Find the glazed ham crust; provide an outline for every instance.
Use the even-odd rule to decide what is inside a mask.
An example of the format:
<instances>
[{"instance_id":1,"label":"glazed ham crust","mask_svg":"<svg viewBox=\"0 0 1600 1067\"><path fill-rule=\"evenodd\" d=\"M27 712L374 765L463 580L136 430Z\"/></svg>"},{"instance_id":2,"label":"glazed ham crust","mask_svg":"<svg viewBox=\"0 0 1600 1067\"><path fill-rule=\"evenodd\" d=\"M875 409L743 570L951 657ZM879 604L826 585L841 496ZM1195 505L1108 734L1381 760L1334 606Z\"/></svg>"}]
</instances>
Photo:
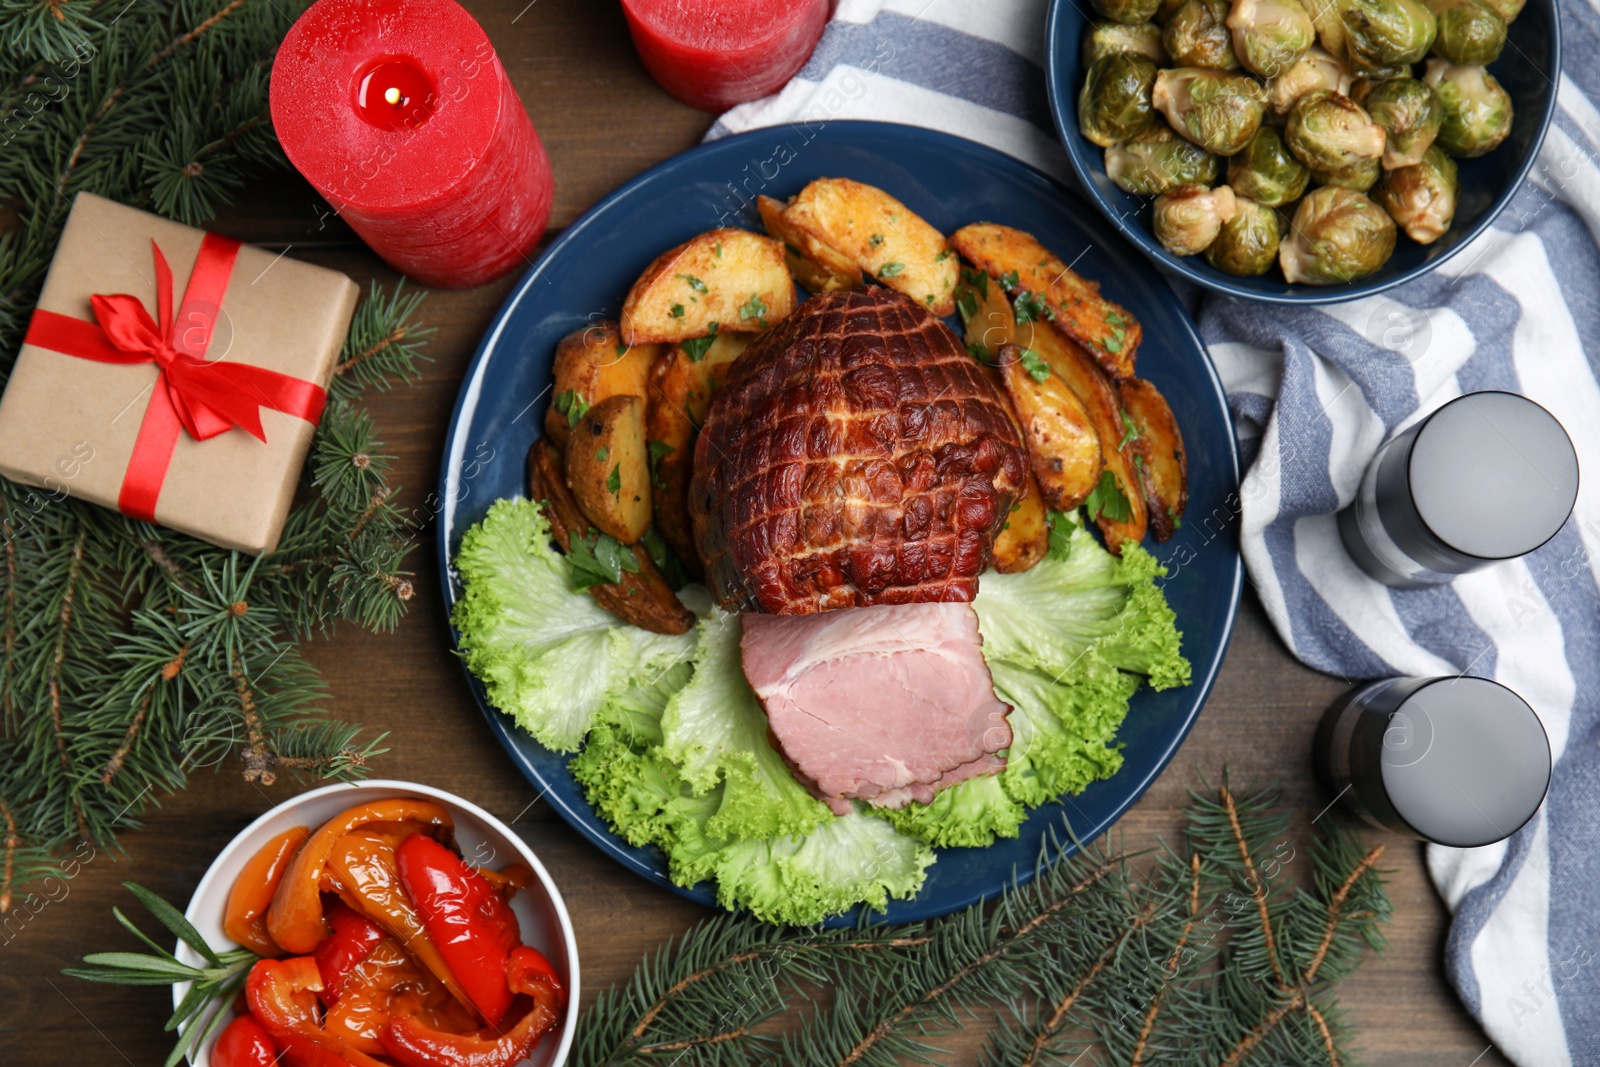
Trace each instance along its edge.
<instances>
[{"instance_id":1,"label":"glazed ham crust","mask_svg":"<svg viewBox=\"0 0 1600 1067\"><path fill-rule=\"evenodd\" d=\"M1011 504L1024 485L1026 457L1011 414L996 385L943 322L905 296L877 287L814 296L745 351L713 398L696 446L690 503L695 535L713 595L727 610L796 615L854 606L971 600Z\"/></svg>"}]
</instances>

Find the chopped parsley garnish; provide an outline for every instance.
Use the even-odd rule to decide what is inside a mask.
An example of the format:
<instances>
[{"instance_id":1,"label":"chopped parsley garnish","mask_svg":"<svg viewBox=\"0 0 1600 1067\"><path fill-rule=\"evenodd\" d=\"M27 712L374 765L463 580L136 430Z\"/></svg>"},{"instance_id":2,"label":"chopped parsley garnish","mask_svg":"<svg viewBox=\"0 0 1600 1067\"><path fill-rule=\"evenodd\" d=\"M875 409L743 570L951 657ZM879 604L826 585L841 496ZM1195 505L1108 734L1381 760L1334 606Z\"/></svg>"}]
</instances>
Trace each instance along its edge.
<instances>
[{"instance_id":1,"label":"chopped parsley garnish","mask_svg":"<svg viewBox=\"0 0 1600 1067\"><path fill-rule=\"evenodd\" d=\"M717 258L721 258L722 254L722 246L720 242L717 242L714 246L714 254Z\"/></svg>"},{"instance_id":2,"label":"chopped parsley garnish","mask_svg":"<svg viewBox=\"0 0 1600 1067\"><path fill-rule=\"evenodd\" d=\"M619 342L615 347L615 352L617 356L624 356L629 349L629 346L625 343Z\"/></svg>"},{"instance_id":3,"label":"chopped parsley garnish","mask_svg":"<svg viewBox=\"0 0 1600 1067\"><path fill-rule=\"evenodd\" d=\"M690 579L680 559L667 544L664 538L656 527L652 526L647 529L640 542L644 546L649 557L672 588L676 590L688 584Z\"/></svg>"},{"instance_id":4,"label":"chopped parsley garnish","mask_svg":"<svg viewBox=\"0 0 1600 1067\"><path fill-rule=\"evenodd\" d=\"M988 362L988 352L984 345L976 342L966 342L966 348L969 354L976 360L980 362Z\"/></svg>"},{"instance_id":5,"label":"chopped parsley garnish","mask_svg":"<svg viewBox=\"0 0 1600 1067\"><path fill-rule=\"evenodd\" d=\"M676 278L684 280L689 287L696 292L702 294L706 294L708 289L704 282L694 276L680 273L675 275Z\"/></svg>"},{"instance_id":6,"label":"chopped parsley garnish","mask_svg":"<svg viewBox=\"0 0 1600 1067\"><path fill-rule=\"evenodd\" d=\"M881 245L884 239L882 234L872 234L869 238L869 245L875 248Z\"/></svg>"},{"instance_id":7,"label":"chopped parsley garnish","mask_svg":"<svg viewBox=\"0 0 1600 1067\"><path fill-rule=\"evenodd\" d=\"M614 496L619 496L621 486L620 463L613 467L607 479L606 484L607 489Z\"/></svg>"},{"instance_id":8,"label":"chopped parsley garnish","mask_svg":"<svg viewBox=\"0 0 1600 1067\"><path fill-rule=\"evenodd\" d=\"M1014 303L1015 320L1019 324L1038 321L1054 317L1054 313L1040 297L1028 291L1022 291L1015 296Z\"/></svg>"},{"instance_id":9,"label":"chopped parsley garnish","mask_svg":"<svg viewBox=\"0 0 1600 1067\"><path fill-rule=\"evenodd\" d=\"M962 280L978 291L981 296L986 299L988 295L988 289L989 275L984 271L977 269L964 269L961 273Z\"/></svg>"},{"instance_id":10,"label":"chopped parsley garnish","mask_svg":"<svg viewBox=\"0 0 1600 1067\"><path fill-rule=\"evenodd\" d=\"M685 311L684 305L680 303L673 303L669 309L670 315L675 318L683 318Z\"/></svg>"},{"instance_id":11,"label":"chopped parsley garnish","mask_svg":"<svg viewBox=\"0 0 1600 1067\"><path fill-rule=\"evenodd\" d=\"M1047 362L1030 349L1022 349L1019 359L1022 365L1028 374L1037 382L1044 382L1050 377L1051 371Z\"/></svg>"},{"instance_id":12,"label":"chopped parsley garnish","mask_svg":"<svg viewBox=\"0 0 1600 1067\"><path fill-rule=\"evenodd\" d=\"M698 362L703 359L715 339L717 323L711 323L711 333L703 337L690 339L680 342L679 346L692 362Z\"/></svg>"},{"instance_id":13,"label":"chopped parsley garnish","mask_svg":"<svg viewBox=\"0 0 1600 1067\"><path fill-rule=\"evenodd\" d=\"M1071 535L1077 524L1071 515L1053 511L1048 513L1047 520L1049 530L1048 547L1049 558L1060 561L1069 558L1071 547Z\"/></svg>"},{"instance_id":14,"label":"chopped parsley garnish","mask_svg":"<svg viewBox=\"0 0 1600 1067\"><path fill-rule=\"evenodd\" d=\"M957 293L956 302L963 321L969 321L977 315L978 309L977 299L973 292L970 288L963 288Z\"/></svg>"},{"instance_id":15,"label":"chopped parsley garnish","mask_svg":"<svg viewBox=\"0 0 1600 1067\"><path fill-rule=\"evenodd\" d=\"M575 590L582 591L598 585L614 584L621 581L623 572L638 573L638 563L630 550L608 534L596 532L587 537L572 536L567 557L572 569L572 579Z\"/></svg>"},{"instance_id":16,"label":"chopped parsley garnish","mask_svg":"<svg viewBox=\"0 0 1600 1067\"><path fill-rule=\"evenodd\" d=\"M1125 431L1124 435L1117 446L1119 450L1125 447L1132 441L1139 439L1140 435L1128 412L1122 411L1121 416Z\"/></svg>"},{"instance_id":17,"label":"chopped parsley garnish","mask_svg":"<svg viewBox=\"0 0 1600 1067\"><path fill-rule=\"evenodd\" d=\"M1097 519L1102 517L1112 522L1127 522L1131 516L1131 507L1128 499L1119 486L1113 473L1108 470L1102 472L1099 482L1086 499L1085 504L1091 517Z\"/></svg>"},{"instance_id":18,"label":"chopped parsley garnish","mask_svg":"<svg viewBox=\"0 0 1600 1067\"><path fill-rule=\"evenodd\" d=\"M574 428L587 412L590 406L582 395L578 393L576 389L571 389L555 395L553 402L556 411L561 414L566 415L570 428Z\"/></svg>"},{"instance_id":19,"label":"chopped parsley garnish","mask_svg":"<svg viewBox=\"0 0 1600 1067\"><path fill-rule=\"evenodd\" d=\"M1106 322L1114 326L1125 326L1128 322L1122 315L1114 311L1107 311L1104 317Z\"/></svg>"},{"instance_id":20,"label":"chopped parsley garnish","mask_svg":"<svg viewBox=\"0 0 1600 1067\"><path fill-rule=\"evenodd\" d=\"M666 456L676 451L673 445L658 440L650 440L648 444L648 465L651 484L658 489L666 488L660 469L660 461Z\"/></svg>"},{"instance_id":21,"label":"chopped parsley garnish","mask_svg":"<svg viewBox=\"0 0 1600 1067\"><path fill-rule=\"evenodd\" d=\"M1172 522L1174 531L1182 529L1182 517L1176 514L1174 508L1168 507L1167 513Z\"/></svg>"},{"instance_id":22,"label":"chopped parsley garnish","mask_svg":"<svg viewBox=\"0 0 1600 1067\"><path fill-rule=\"evenodd\" d=\"M951 253L948 249L947 249L937 254L934 258L934 262L942 262L947 259L948 259Z\"/></svg>"},{"instance_id":23,"label":"chopped parsley garnish","mask_svg":"<svg viewBox=\"0 0 1600 1067\"><path fill-rule=\"evenodd\" d=\"M999 280L1003 288L1008 292L1018 288L1020 282L1018 272L1013 270L1000 276Z\"/></svg>"},{"instance_id":24,"label":"chopped parsley garnish","mask_svg":"<svg viewBox=\"0 0 1600 1067\"><path fill-rule=\"evenodd\" d=\"M898 262L890 262L883 265L878 272L878 277L883 278L891 278L900 275L905 269L905 264Z\"/></svg>"},{"instance_id":25,"label":"chopped parsley garnish","mask_svg":"<svg viewBox=\"0 0 1600 1067\"><path fill-rule=\"evenodd\" d=\"M604 446L603 446L596 450L596 461L603 462L609 458L609 448Z\"/></svg>"},{"instance_id":26,"label":"chopped parsley garnish","mask_svg":"<svg viewBox=\"0 0 1600 1067\"><path fill-rule=\"evenodd\" d=\"M755 318L764 329L766 325L765 316L768 310L767 306L758 293L753 293L750 297L740 308L740 317L743 322Z\"/></svg>"}]
</instances>

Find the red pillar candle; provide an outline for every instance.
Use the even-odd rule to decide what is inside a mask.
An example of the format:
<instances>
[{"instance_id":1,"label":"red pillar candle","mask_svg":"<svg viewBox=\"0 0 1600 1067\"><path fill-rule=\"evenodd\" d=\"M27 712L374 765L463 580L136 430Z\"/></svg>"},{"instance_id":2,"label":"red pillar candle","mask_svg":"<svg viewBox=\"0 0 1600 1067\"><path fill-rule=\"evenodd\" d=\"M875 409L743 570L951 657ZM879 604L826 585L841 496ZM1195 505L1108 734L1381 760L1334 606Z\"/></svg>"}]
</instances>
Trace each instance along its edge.
<instances>
[{"instance_id":1,"label":"red pillar candle","mask_svg":"<svg viewBox=\"0 0 1600 1067\"><path fill-rule=\"evenodd\" d=\"M776 92L805 64L822 33L829 14L829 0L623 0L623 6L637 52L652 77L675 98L693 107L717 112Z\"/></svg>"},{"instance_id":2,"label":"red pillar candle","mask_svg":"<svg viewBox=\"0 0 1600 1067\"><path fill-rule=\"evenodd\" d=\"M529 262L549 220L554 185L547 155L505 71L479 24L455 0L318 0L291 28L273 64L270 96L273 125L289 159L364 240L391 265L424 284L445 289L478 286Z\"/></svg>"}]
</instances>

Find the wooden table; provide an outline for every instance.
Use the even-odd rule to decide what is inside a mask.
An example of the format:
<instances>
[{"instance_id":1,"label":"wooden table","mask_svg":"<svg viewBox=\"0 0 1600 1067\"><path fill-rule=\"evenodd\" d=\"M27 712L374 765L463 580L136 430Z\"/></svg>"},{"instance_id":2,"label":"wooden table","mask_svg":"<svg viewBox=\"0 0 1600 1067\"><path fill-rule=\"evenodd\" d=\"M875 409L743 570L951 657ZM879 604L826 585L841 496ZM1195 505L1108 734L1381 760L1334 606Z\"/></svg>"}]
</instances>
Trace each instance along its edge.
<instances>
[{"instance_id":1,"label":"wooden table","mask_svg":"<svg viewBox=\"0 0 1600 1067\"><path fill-rule=\"evenodd\" d=\"M423 782L465 795L524 830L563 890L580 942L584 1002L606 986L626 979L645 953L706 915L702 908L639 879L601 856L542 803L502 755L473 702L445 635L429 525L412 559L418 595L397 633L378 637L350 630L306 649L331 685L335 713L390 735L391 751L373 766L373 774ZM0 1061L11 1067L160 1064L172 1044L160 1027L171 1008L166 989L132 990L90 986L57 973L84 952L137 947L114 923L110 908L131 903L119 883L132 878L176 902L185 902L212 858L251 818L302 788L289 780L261 790L226 767L197 774L188 790L149 812L146 829L124 836L125 856L99 855L0 954ZM604 194L647 166L697 143L712 120L671 100L649 80L635 57L614 0L468 0L508 68L552 157L558 188L551 236ZM1196 729L1171 767L1113 831L1136 849L1175 829L1187 787L1229 765L1236 780L1278 780L1301 828L1326 805L1309 772L1310 735L1322 710L1345 686L1294 662L1270 628L1253 594L1248 592L1222 674ZM1369 1064L1438 1067L1503 1064L1442 979L1441 956L1447 914L1425 877L1420 846L1387 836L1390 892L1395 906L1387 955L1370 960L1341 992ZM514 279L477 290L429 295L423 317L437 329L420 385L370 398L411 507L419 507L436 479L444 430L465 364ZM252 190L215 225L221 231L368 279L392 284L395 275L359 244L303 182L275 176ZM976 1028L952 1041L956 1063L973 1062L984 1035Z\"/></svg>"}]
</instances>

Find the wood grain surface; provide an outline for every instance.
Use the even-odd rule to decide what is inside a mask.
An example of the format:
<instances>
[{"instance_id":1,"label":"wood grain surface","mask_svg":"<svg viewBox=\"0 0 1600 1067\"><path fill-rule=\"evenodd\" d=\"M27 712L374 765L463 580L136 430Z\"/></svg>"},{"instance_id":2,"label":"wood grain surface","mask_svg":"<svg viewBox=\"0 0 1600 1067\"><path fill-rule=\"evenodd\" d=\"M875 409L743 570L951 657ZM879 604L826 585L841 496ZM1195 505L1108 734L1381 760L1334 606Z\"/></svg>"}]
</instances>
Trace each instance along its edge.
<instances>
[{"instance_id":1,"label":"wood grain surface","mask_svg":"<svg viewBox=\"0 0 1600 1067\"><path fill-rule=\"evenodd\" d=\"M389 734L390 751L372 767L374 775L414 780L458 792L518 826L548 866L566 898L579 939L584 1002L606 986L626 979L645 954L707 914L702 908L632 876L593 850L548 808L501 754L472 700L444 629L429 522L412 559L418 595L397 633L380 637L349 630L307 648L332 687L334 713ZM0 1063L9 1066L160 1065L172 1042L160 1029L171 1008L166 989L129 990L88 985L58 974L84 952L138 948L115 924L110 909L131 903L119 883L133 879L184 904L214 855L260 811L306 787L286 780L267 790L243 782L235 765L195 774L190 788L150 811L145 829L124 836L125 854L99 854L68 884L68 892L0 945ZM551 155L557 182L552 236L597 199L635 173L698 142L712 118L677 104L651 82L634 56L616 0L466 0L502 56ZM1186 789L1229 765L1235 780L1277 779L1301 829L1327 804L1309 775L1309 743L1320 712L1346 685L1298 665L1273 633L1249 590L1221 677L1192 736L1165 774L1112 832L1132 848L1147 847L1176 828ZM1368 1064L1413 1067L1465 1067L1504 1063L1459 1005L1441 973L1446 912L1425 877L1420 845L1374 833L1383 842L1394 911L1387 954L1371 959L1340 993ZM488 321L514 281L508 279L475 291L429 294L422 315L437 331L420 384L370 399L409 506L420 509L437 476L441 443L460 376ZM394 274L361 246L297 176L274 176L245 191L213 228L367 280L394 281ZM948 1040L956 1064L973 1063L984 1033L976 1025Z\"/></svg>"}]
</instances>

